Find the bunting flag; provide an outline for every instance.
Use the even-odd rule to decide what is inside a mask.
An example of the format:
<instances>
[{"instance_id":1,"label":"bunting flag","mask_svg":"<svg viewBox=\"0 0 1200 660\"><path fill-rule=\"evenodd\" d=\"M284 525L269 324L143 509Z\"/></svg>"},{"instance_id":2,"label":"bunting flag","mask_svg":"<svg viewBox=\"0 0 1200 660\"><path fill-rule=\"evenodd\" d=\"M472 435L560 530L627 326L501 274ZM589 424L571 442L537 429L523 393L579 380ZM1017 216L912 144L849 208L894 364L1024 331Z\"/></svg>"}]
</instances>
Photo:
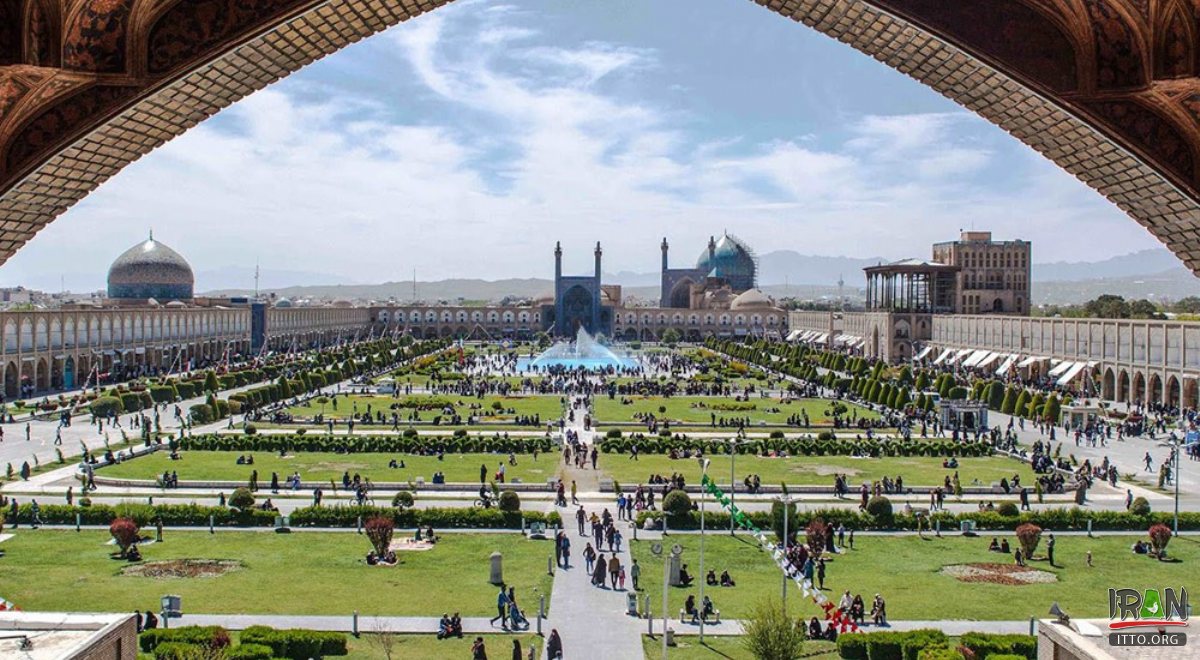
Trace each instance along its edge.
<instances>
[{"instance_id":1,"label":"bunting flag","mask_svg":"<svg viewBox=\"0 0 1200 660\"><path fill-rule=\"evenodd\" d=\"M15 611L21 611L15 604L0 597L0 612Z\"/></svg>"},{"instance_id":2,"label":"bunting flag","mask_svg":"<svg viewBox=\"0 0 1200 660\"><path fill-rule=\"evenodd\" d=\"M841 632L858 632L859 628L818 589L813 585L812 581L791 565L785 555L783 546L772 542L763 531L756 527L745 513L732 504L730 499L707 474L702 476L701 488L715 499L731 516L737 525L751 533L759 543L761 548L769 554L786 577L791 578L804 596L823 609L825 613L825 619L832 626L841 628Z\"/></svg>"}]
</instances>

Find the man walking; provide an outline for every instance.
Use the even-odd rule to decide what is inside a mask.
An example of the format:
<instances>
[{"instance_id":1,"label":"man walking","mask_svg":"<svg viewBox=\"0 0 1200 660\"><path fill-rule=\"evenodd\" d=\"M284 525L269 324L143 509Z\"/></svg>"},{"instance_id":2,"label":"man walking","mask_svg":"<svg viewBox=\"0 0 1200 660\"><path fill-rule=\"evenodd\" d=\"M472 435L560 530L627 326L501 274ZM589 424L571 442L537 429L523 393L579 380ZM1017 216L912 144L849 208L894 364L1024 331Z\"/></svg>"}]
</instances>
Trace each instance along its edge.
<instances>
[{"instance_id":1,"label":"man walking","mask_svg":"<svg viewBox=\"0 0 1200 660\"><path fill-rule=\"evenodd\" d=\"M583 507L579 506L576 515L578 528L578 532L580 536L585 536L585 521L586 515Z\"/></svg>"},{"instance_id":2,"label":"man walking","mask_svg":"<svg viewBox=\"0 0 1200 660\"><path fill-rule=\"evenodd\" d=\"M1056 542L1055 538L1053 533L1048 535L1047 548L1047 554L1050 567L1055 567L1054 560L1054 550Z\"/></svg>"},{"instance_id":3,"label":"man walking","mask_svg":"<svg viewBox=\"0 0 1200 660\"><path fill-rule=\"evenodd\" d=\"M498 619L501 623L502 629L507 630L507 611L508 599L505 584L500 584L499 591L497 598L497 607L498 615L490 620L490 624L494 624Z\"/></svg>"},{"instance_id":4,"label":"man walking","mask_svg":"<svg viewBox=\"0 0 1200 660\"><path fill-rule=\"evenodd\" d=\"M634 591L640 591L639 581L641 570L636 558L633 558L629 573Z\"/></svg>"}]
</instances>

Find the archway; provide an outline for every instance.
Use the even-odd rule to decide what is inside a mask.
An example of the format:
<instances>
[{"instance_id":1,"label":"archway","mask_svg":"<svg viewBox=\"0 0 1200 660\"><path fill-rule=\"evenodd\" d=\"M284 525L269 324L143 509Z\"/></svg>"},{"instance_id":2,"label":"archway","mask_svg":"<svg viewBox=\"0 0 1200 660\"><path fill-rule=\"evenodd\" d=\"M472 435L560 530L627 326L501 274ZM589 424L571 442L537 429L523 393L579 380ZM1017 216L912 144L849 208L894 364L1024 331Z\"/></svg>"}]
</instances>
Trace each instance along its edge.
<instances>
[{"instance_id":1,"label":"archway","mask_svg":"<svg viewBox=\"0 0 1200 660\"><path fill-rule=\"evenodd\" d=\"M7 400L12 400L20 397L19 382L19 368L15 362L10 361L5 364L4 371L4 395Z\"/></svg>"},{"instance_id":2,"label":"archway","mask_svg":"<svg viewBox=\"0 0 1200 660\"><path fill-rule=\"evenodd\" d=\"M63 378L62 385L63 389L69 390L75 388L75 361L73 357L69 356L63 361Z\"/></svg>"},{"instance_id":3,"label":"archway","mask_svg":"<svg viewBox=\"0 0 1200 660\"><path fill-rule=\"evenodd\" d=\"M1186 409L1196 410L1200 403L1198 400L1198 382L1195 377L1185 376L1183 381L1181 406Z\"/></svg>"},{"instance_id":4,"label":"archway","mask_svg":"<svg viewBox=\"0 0 1200 660\"><path fill-rule=\"evenodd\" d=\"M1171 375L1166 382L1164 403L1169 406L1175 407L1180 405L1181 397L1181 392L1180 381L1175 375Z\"/></svg>"},{"instance_id":5,"label":"archway","mask_svg":"<svg viewBox=\"0 0 1200 660\"><path fill-rule=\"evenodd\" d=\"M1130 377L1128 371L1122 369L1120 372L1117 383L1116 401L1119 402L1125 403L1130 401Z\"/></svg>"},{"instance_id":6,"label":"archway","mask_svg":"<svg viewBox=\"0 0 1200 660\"><path fill-rule=\"evenodd\" d=\"M1159 404L1163 403L1163 383L1161 378L1157 373L1150 376L1146 402L1148 404Z\"/></svg>"},{"instance_id":7,"label":"archway","mask_svg":"<svg viewBox=\"0 0 1200 660\"><path fill-rule=\"evenodd\" d=\"M568 289L563 295L561 302L562 313L563 317L558 329L560 333L573 336L578 328L582 327L592 334L596 334L597 329L592 327L594 301L592 294L581 286L576 285Z\"/></svg>"},{"instance_id":8,"label":"archway","mask_svg":"<svg viewBox=\"0 0 1200 660\"><path fill-rule=\"evenodd\" d=\"M63 368L64 360L56 357L50 359L50 387L57 389L62 389L64 380Z\"/></svg>"},{"instance_id":9,"label":"archway","mask_svg":"<svg viewBox=\"0 0 1200 660\"><path fill-rule=\"evenodd\" d=\"M1196 72L1200 40L1187 3L1177 0L1142 3L1140 10L1116 0L967 1L913 0L754 0L760 5L812 28L914 78L991 121L1101 192L1143 225L1195 271L1200 271L1200 251L1189 249L1192 229L1200 218L1200 134L1189 91ZM126 165L232 103L322 57L395 24L445 4L447 0L402 3L394 0L289 0L241 4L236 12L216 0L168 3L98 0L80 0L71 12L48 13L38 0L1 0L0 5L0 79L11 82L0 121L13 117L0 135L0 218L7 220L0 236L0 260L6 259L40 229Z\"/></svg>"},{"instance_id":10,"label":"archway","mask_svg":"<svg viewBox=\"0 0 1200 660\"><path fill-rule=\"evenodd\" d=\"M1139 403L1146 403L1146 380L1144 375L1140 372L1135 372L1133 378L1132 390L1130 394L1131 401Z\"/></svg>"},{"instance_id":11,"label":"archway","mask_svg":"<svg viewBox=\"0 0 1200 660\"><path fill-rule=\"evenodd\" d=\"M689 277L684 277L675 284L670 292L668 307L675 308L686 309L691 307L691 288L693 281Z\"/></svg>"},{"instance_id":12,"label":"archway","mask_svg":"<svg viewBox=\"0 0 1200 660\"><path fill-rule=\"evenodd\" d=\"M1107 368L1102 376L1101 397L1106 400L1115 400L1116 380L1114 372L1112 368Z\"/></svg>"},{"instance_id":13,"label":"archway","mask_svg":"<svg viewBox=\"0 0 1200 660\"><path fill-rule=\"evenodd\" d=\"M49 370L45 358L39 358L36 363L36 381L35 386L38 391L44 391L49 389Z\"/></svg>"}]
</instances>

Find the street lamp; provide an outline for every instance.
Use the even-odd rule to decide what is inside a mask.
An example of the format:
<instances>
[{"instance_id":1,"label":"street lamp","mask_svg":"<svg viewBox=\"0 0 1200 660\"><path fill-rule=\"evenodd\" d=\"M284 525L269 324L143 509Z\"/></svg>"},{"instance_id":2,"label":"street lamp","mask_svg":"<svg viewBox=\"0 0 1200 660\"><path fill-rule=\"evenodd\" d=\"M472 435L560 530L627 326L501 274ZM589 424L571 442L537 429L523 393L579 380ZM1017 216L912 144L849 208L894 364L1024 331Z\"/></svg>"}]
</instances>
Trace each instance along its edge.
<instances>
[{"instance_id":1,"label":"street lamp","mask_svg":"<svg viewBox=\"0 0 1200 660\"><path fill-rule=\"evenodd\" d=\"M782 605L786 613L786 599L788 583L790 578L790 570L792 567L789 556L789 532L788 534L790 507L798 499L784 495L775 499L783 504L783 543L784 563L785 569L782 578L781 586L782 590Z\"/></svg>"},{"instance_id":2,"label":"street lamp","mask_svg":"<svg viewBox=\"0 0 1200 660\"><path fill-rule=\"evenodd\" d=\"M664 556L663 602L662 615L663 620L662 641L662 656L663 660L668 660L668 653L667 632L669 620L668 588L669 584L671 559L680 556L684 550L679 544L675 544L668 555L663 555L663 547L661 543L655 542L651 547L651 552L656 556Z\"/></svg>"},{"instance_id":3,"label":"street lamp","mask_svg":"<svg viewBox=\"0 0 1200 660\"><path fill-rule=\"evenodd\" d=\"M703 486L708 468L711 461L706 458L700 458L700 463L702 474L701 478L700 503L700 519L701 523L700 536L699 569L697 576L699 580L700 607L701 611L699 633L699 643L704 644L704 631L705 623L704 600L705 596L704 589L706 581L704 566L705 532L705 496L706 490Z\"/></svg>"},{"instance_id":4,"label":"street lamp","mask_svg":"<svg viewBox=\"0 0 1200 660\"><path fill-rule=\"evenodd\" d=\"M1180 462L1180 453L1184 443L1171 440L1159 444L1162 446L1170 447L1172 451L1172 478L1174 482L1174 511L1173 534L1177 536L1179 532L1179 502Z\"/></svg>"},{"instance_id":5,"label":"street lamp","mask_svg":"<svg viewBox=\"0 0 1200 660\"><path fill-rule=\"evenodd\" d=\"M738 437L733 437L729 441L731 464L731 478L729 495L730 499L730 511L734 511L734 501L736 489L736 475L735 464L737 449L739 442ZM735 536L735 520L733 514L730 517L730 535Z\"/></svg>"}]
</instances>

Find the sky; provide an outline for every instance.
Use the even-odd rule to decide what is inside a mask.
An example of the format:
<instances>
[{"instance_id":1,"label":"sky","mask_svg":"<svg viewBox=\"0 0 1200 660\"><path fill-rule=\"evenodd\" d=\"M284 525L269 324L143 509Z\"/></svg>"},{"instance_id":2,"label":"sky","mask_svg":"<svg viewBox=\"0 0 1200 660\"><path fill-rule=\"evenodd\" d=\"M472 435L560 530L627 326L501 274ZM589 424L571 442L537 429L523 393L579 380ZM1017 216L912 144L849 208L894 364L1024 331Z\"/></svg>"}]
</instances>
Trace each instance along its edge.
<instances>
[{"instance_id":1,"label":"sky","mask_svg":"<svg viewBox=\"0 0 1200 660\"><path fill-rule=\"evenodd\" d=\"M553 243L562 241L566 272L590 272L594 242L604 243L606 271L656 272L661 237L670 238L675 265L684 266L700 253L709 234L735 233L761 253L784 249L805 253L893 259L929 255L931 242L953 239L961 228L991 229L997 238L1032 240L1035 262L1096 260L1160 245L1151 235L1089 188L991 124L875 60L746 0L493 0L459 0L328 57L242 101L130 166L44 230L0 269L0 284L81 290L101 288L110 261L152 231L191 262L202 292L206 273L239 273L250 287L254 264L297 278L363 283L450 278L551 277Z\"/></svg>"}]
</instances>

